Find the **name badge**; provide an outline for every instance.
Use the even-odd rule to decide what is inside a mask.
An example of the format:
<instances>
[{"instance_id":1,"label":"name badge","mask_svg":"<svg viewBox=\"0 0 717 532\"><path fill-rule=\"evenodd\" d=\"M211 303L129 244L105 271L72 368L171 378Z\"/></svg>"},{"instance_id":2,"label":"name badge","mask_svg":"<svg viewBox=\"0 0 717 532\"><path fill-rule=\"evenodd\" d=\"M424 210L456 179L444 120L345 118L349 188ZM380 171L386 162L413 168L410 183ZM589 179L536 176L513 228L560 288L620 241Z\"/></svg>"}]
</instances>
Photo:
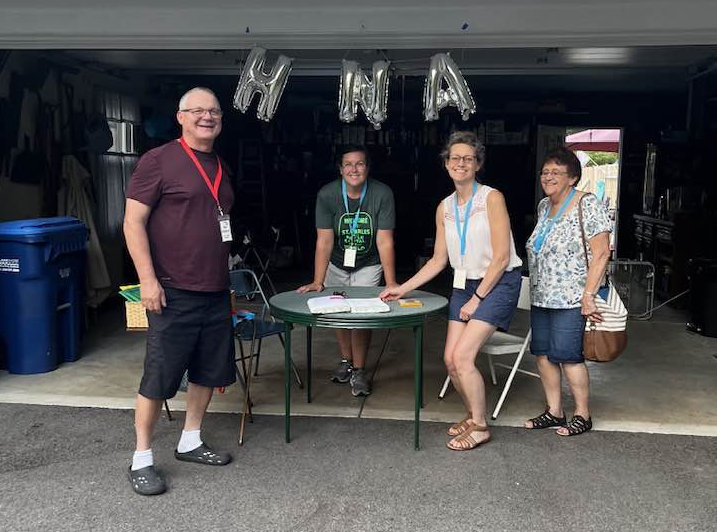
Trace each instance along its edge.
<instances>
[{"instance_id":1,"label":"name badge","mask_svg":"<svg viewBox=\"0 0 717 532\"><path fill-rule=\"evenodd\" d=\"M219 215L218 219L222 242L229 242L233 241L231 229L230 215Z\"/></svg>"},{"instance_id":2,"label":"name badge","mask_svg":"<svg viewBox=\"0 0 717 532\"><path fill-rule=\"evenodd\" d=\"M456 269L454 271L453 284L453 288L460 289L465 289L467 274L467 270L463 269Z\"/></svg>"},{"instance_id":3,"label":"name badge","mask_svg":"<svg viewBox=\"0 0 717 532\"><path fill-rule=\"evenodd\" d=\"M355 267L357 249L353 248L347 248L345 250L343 264L346 267Z\"/></svg>"}]
</instances>

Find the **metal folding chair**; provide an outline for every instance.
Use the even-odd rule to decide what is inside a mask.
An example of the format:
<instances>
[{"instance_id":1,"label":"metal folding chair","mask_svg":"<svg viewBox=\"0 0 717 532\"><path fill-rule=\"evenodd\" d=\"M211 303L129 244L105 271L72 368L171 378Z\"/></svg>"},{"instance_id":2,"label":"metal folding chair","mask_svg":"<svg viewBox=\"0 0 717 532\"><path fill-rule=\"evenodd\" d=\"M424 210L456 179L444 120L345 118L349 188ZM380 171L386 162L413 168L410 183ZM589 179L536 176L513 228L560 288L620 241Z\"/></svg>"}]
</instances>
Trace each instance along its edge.
<instances>
[{"instance_id":1,"label":"metal folding chair","mask_svg":"<svg viewBox=\"0 0 717 532\"><path fill-rule=\"evenodd\" d=\"M637 320L651 320L654 304L655 280L655 266L650 262L621 259L616 259L609 264L608 269L613 284L628 310L628 317Z\"/></svg>"},{"instance_id":2,"label":"metal folding chair","mask_svg":"<svg viewBox=\"0 0 717 532\"><path fill-rule=\"evenodd\" d=\"M253 421L251 406L250 388L252 377L252 368L253 356L257 330L256 325L256 318L255 314L247 311L232 311L235 334L241 336L243 328L245 334L247 329L251 330L250 336L251 342L248 358L244 354L240 338L239 344L241 349L241 355L235 360L241 362L242 369L241 373L237 364L237 374L243 386L244 394L239 436L238 440L239 446L243 444L247 415L252 423ZM249 323L250 327L244 327Z\"/></svg>"},{"instance_id":3,"label":"metal folding chair","mask_svg":"<svg viewBox=\"0 0 717 532\"><path fill-rule=\"evenodd\" d=\"M231 288L234 293L235 300L248 307L247 311L239 309L240 314L250 313L253 317L240 320L235 327L234 332L235 337L238 341L240 354L237 360L242 362L242 372L237 368L240 381L244 388L247 405L247 412L251 422L251 401L249 397L249 391L253 367L253 376L258 376L262 340L267 337L276 335L279 339L283 348L284 340L285 324L277 321L270 315L268 301L263 291L258 277L252 270L244 268L230 271ZM292 359L291 364L297 385L303 389L303 382ZM252 342L248 355L244 351L243 341ZM245 361L248 361L248 372L246 374ZM255 357L256 363L252 364Z\"/></svg>"},{"instance_id":4,"label":"metal folding chair","mask_svg":"<svg viewBox=\"0 0 717 532\"><path fill-rule=\"evenodd\" d=\"M273 245L272 250L264 260L257 247L254 245L251 233L248 229L242 239L242 244L247 247L239 257L239 264L244 268L250 269L250 264L255 263L259 273L258 278L258 284L266 280L271 290L271 296L277 293L274 283L268 273L269 266L272 260L276 255L280 236L280 228L271 226L271 230L273 234Z\"/></svg>"}]
</instances>

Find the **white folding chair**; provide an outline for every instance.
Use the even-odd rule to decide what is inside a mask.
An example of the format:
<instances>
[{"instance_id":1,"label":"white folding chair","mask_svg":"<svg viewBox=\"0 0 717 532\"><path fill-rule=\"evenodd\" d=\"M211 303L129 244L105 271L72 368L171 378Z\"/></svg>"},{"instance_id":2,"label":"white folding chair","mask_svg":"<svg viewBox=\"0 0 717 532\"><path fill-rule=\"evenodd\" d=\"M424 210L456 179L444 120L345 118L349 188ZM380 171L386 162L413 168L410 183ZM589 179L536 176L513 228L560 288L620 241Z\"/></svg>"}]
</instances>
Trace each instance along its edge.
<instances>
[{"instance_id":1,"label":"white folding chair","mask_svg":"<svg viewBox=\"0 0 717 532\"><path fill-rule=\"evenodd\" d=\"M537 373L524 370L519 367L524 355L529 347L531 332L530 327L525 336L521 336L497 331L488 339L481 349L481 353L487 354L493 386L498 384L495 372L495 367L502 367L511 370L498 402L492 416L492 420L496 418L503 404L517 372L540 378ZM528 277L522 277L520 293L517 306L518 309L530 311L530 283ZM509 354L518 354L513 364L509 365L493 361L493 356ZM439 395L440 400L444 397L450 383L450 376L447 376Z\"/></svg>"}]
</instances>

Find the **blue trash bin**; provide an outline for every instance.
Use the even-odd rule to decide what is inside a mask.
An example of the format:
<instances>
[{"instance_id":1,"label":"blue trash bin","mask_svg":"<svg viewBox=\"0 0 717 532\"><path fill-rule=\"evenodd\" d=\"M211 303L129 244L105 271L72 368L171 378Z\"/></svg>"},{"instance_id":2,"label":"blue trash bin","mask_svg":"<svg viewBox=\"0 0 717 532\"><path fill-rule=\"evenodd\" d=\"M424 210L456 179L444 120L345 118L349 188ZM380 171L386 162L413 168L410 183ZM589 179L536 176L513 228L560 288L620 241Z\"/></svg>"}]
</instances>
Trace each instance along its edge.
<instances>
[{"instance_id":1,"label":"blue trash bin","mask_svg":"<svg viewBox=\"0 0 717 532\"><path fill-rule=\"evenodd\" d=\"M5 352L7 368L10 373L31 374L52 371L63 361L73 361L79 359L83 314L84 273L88 230L83 223L72 217L54 217L0 223L0 341Z\"/></svg>"}]
</instances>

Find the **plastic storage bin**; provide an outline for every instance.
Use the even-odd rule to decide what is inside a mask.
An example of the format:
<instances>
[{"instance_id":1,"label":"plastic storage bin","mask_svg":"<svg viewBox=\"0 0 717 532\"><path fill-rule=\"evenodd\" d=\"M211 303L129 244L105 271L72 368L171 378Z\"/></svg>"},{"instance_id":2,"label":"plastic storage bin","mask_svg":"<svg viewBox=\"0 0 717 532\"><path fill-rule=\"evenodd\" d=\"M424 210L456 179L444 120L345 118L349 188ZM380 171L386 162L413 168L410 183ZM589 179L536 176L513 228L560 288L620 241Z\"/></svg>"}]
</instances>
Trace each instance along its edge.
<instances>
[{"instance_id":1,"label":"plastic storage bin","mask_svg":"<svg viewBox=\"0 0 717 532\"><path fill-rule=\"evenodd\" d=\"M77 360L80 355L80 341L82 332L84 275L88 230L82 222L73 217L55 217L0 223L0 341L5 352L7 368L10 373L23 374L41 373L54 370L60 362Z\"/></svg>"}]
</instances>

